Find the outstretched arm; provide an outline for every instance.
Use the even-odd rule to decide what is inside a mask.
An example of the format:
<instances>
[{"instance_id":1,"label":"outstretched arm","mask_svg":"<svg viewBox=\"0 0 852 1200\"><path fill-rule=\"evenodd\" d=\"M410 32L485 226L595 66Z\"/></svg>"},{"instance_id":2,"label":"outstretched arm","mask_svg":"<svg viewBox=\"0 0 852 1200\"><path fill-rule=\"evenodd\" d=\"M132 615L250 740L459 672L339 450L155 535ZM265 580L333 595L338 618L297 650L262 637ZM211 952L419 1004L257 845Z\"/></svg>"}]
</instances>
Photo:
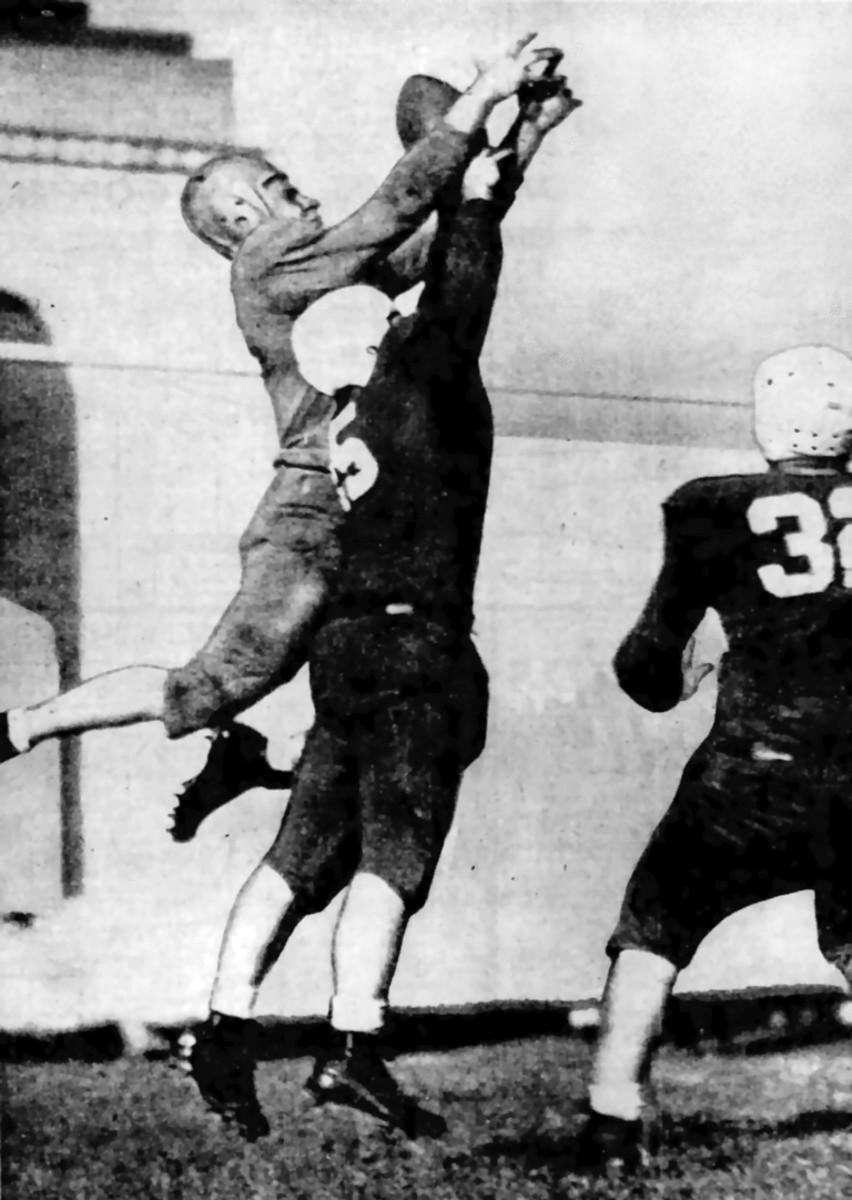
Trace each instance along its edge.
<instances>
[{"instance_id":1,"label":"outstretched arm","mask_svg":"<svg viewBox=\"0 0 852 1200\"><path fill-rule=\"evenodd\" d=\"M487 331L502 264L502 241L500 231L500 211L492 196L500 178L500 162L509 153L486 151L473 160L463 177L461 203L440 213L438 229L425 272L425 286L418 308L417 323L409 342L419 355L433 356L435 364L431 373L435 375L440 362L448 372L457 364L477 360Z\"/></svg>"},{"instance_id":2,"label":"outstretched arm","mask_svg":"<svg viewBox=\"0 0 852 1200\"><path fill-rule=\"evenodd\" d=\"M693 682L684 678L684 659L692 638L706 611L708 599L703 595L702 574L691 553L689 540L681 534L677 509L668 501L664 507L665 529L664 562L652 592L638 621L619 648L613 663L620 687L638 704L652 712L670 711L685 695L685 684ZM687 653L687 665L692 673L696 670ZM701 677L707 672L698 667Z\"/></svg>"},{"instance_id":3,"label":"outstretched arm","mask_svg":"<svg viewBox=\"0 0 852 1200\"><path fill-rule=\"evenodd\" d=\"M525 104L498 148L512 152L503 163L494 201L503 216L511 206L528 167L540 148L547 134L554 129L581 104L564 85L559 93L545 101ZM375 265L370 281L392 297L406 290L424 278L427 262L437 231L437 222L433 213L420 228L382 261Z\"/></svg>"},{"instance_id":4,"label":"outstretched arm","mask_svg":"<svg viewBox=\"0 0 852 1200\"><path fill-rule=\"evenodd\" d=\"M529 101L523 105L516 119L501 142L500 149L510 149L512 153L505 164L497 197L503 214L511 207L518 189L526 174L528 168L541 147L546 136L582 105L582 101L575 99L563 76L556 76L553 82L562 84L557 93L541 101Z\"/></svg>"},{"instance_id":5,"label":"outstretched arm","mask_svg":"<svg viewBox=\"0 0 852 1200\"><path fill-rule=\"evenodd\" d=\"M529 34L520 39L479 74L470 88L457 99L442 120L401 158L371 198L352 215L304 246L287 244L293 233L284 228L266 246L268 264L262 284L279 311L297 311L324 292L359 281L376 258L385 256L417 230L435 204L438 195L462 168L470 151L471 135L480 129L495 106L518 89L541 53L528 46L536 34Z\"/></svg>"}]
</instances>

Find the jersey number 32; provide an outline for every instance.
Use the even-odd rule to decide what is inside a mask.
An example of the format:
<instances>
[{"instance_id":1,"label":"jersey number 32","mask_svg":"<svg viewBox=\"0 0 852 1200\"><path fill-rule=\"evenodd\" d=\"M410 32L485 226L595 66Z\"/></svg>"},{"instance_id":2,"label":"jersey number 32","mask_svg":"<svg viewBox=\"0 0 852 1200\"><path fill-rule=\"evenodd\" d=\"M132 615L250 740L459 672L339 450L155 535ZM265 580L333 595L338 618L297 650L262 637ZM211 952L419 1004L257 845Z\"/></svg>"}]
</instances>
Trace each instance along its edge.
<instances>
[{"instance_id":1,"label":"jersey number 32","mask_svg":"<svg viewBox=\"0 0 852 1200\"><path fill-rule=\"evenodd\" d=\"M797 528L784 534L783 540L786 556L797 561L787 566L781 563L766 564L758 568L757 573L765 590L774 596L784 598L824 592L834 581L837 564L840 569L842 586L852 589L852 524L847 523L837 530L831 530L827 513L837 520L852 522L852 486L837 488L828 495L824 505L812 497L802 493L763 496L754 500L747 511L747 519L753 534L764 535L777 531L782 523L795 521Z\"/></svg>"}]
</instances>

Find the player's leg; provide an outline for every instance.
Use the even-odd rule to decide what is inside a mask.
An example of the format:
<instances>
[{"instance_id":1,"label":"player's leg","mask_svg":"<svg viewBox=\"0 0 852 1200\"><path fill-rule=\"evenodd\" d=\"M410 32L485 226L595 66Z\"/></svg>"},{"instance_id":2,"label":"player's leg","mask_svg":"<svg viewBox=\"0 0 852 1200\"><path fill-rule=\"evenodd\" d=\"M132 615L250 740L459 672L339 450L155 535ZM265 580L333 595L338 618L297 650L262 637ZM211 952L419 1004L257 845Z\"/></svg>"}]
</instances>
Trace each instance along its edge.
<instances>
[{"instance_id":1,"label":"player's leg","mask_svg":"<svg viewBox=\"0 0 852 1200\"><path fill-rule=\"evenodd\" d=\"M331 1005L331 1024L338 1030L376 1035L384 1027L390 983L395 970L408 917L405 900L383 877L359 869L347 890L334 932L332 962L334 992Z\"/></svg>"},{"instance_id":2,"label":"player's leg","mask_svg":"<svg viewBox=\"0 0 852 1200\"><path fill-rule=\"evenodd\" d=\"M295 772L296 783L276 839L262 862L242 888L231 911L221 947L217 974L211 997L211 1009L235 1016L252 1017L260 985L284 948L293 919L321 909L349 882L358 860L359 846L355 800L356 783L345 737L321 723L314 724Z\"/></svg>"},{"instance_id":3,"label":"player's leg","mask_svg":"<svg viewBox=\"0 0 852 1200\"><path fill-rule=\"evenodd\" d=\"M815 896L815 914L820 948L826 960L840 972L848 988L852 992L852 873L849 868L849 849L852 843L852 763L844 753L839 762L830 766L818 801L813 807L810 852L812 863L812 880Z\"/></svg>"},{"instance_id":4,"label":"player's leg","mask_svg":"<svg viewBox=\"0 0 852 1200\"><path fill-rule=\"evenodd\" d=\"M66 692L34 705L9 710L7 734L12 749L5 757L24 752L36 744L49 738L100 728L116 727L145 721L162 720L165 712L168 672L166 668L139 665L115 670L95 677Z\"/></svg>"},{"instance_id":5,"label":"player's leg","mask_svg":"<svg viewBox=\"0 0 852 1200\"><path fill-rule=\"evenodd\" d=\"M414 697L371 714L358 728L363 837L361 866L348 890L335 933L333 1023L345 1029L344 1012L351 1031L378 1032L384 1021L387 998L408 919L424 902L452 819L462 772L481 754L485 743L489 695L488 675L474 644L466 637L459 646L442 632L419 631L415 623L408 631L405 639L414 659L433 674L436 688L429 696Z\"/></svg>"},{"instance_id":6,"label":"player's leg","mask_svg":"<svg viewBox=\"0 0 852 1200\"><path fill-rule=\"evenodd\" d=\"M14 754L50 737L159 719L173 738L216 725L251 704L295 673L304 661L306 641L324 604L325 541L332 538L337 504L332 485L326 474L278 471L240 541L242 572L240 588L201 651L183 669L171 670L158 666L135 665L101 674L60 695L35 705L12 709L8 715L8 739Z\"/></svg>"},{"instance_id":7,"label":"player's leg","mask_svg":"<svg viewBox=\"0 0 852 1200\"><path fill-rule=\"evenodd\" d=\"M259 700L292 677L306 661L308 639L316 628L325 600L327 579L336 562L336 530L341 511L330 476L324 471L281 468L273 479L240 540L241 576L239 589L202 649L181 669L172 673L168 687L167 731L171 737L218 725Z\"/></svg>"},{"instance_id":8,"label":"player's leg","mask_svg":"<svg viewBox=\"0 0 852 1200\"><path fill-rule=\"evenodd\" d=\"M239 892L229 917L220 951L217 971L211 994L209 1016L195 1038L190 1054L190 1070L206 1104L227 1121L233 1121L242 1135L250 1142L269 1133L269 1123L259 1104L255 1084L256 1045L257 1027L253 1019L258 989L269 964L280 954L302 915L288 882L272 867L262 862Z\"/></svg>"},{"instance_id":9,"label":"player's leg","mask_svg":"<svg viewBox=\"0 0 852 1200\"><path fill-rule=\"evenodd\" d=\"M202 770L183 785L172 813L171 836L178 842L191 841L206 818L248 790L258 787L288 789L292 783L292 772L272 767L267 757L267 737L246 724L232 718L293 677L304 662L309 639L319 621L325 600L325 577L307 557L289 547L261 541L244 549L240 588L204 647L183 667L168 674L164 722L169 737L176 738L207 727L216 731Z\"/></svg>"},{"instance_id":10,"label":"player's leg","mask_svg":"<svg viewBox=\"0 0 852 1200\"><path fill-rule=\"evenodd\" d=\"M344 1040L334 1060L318 1063L309 1086L319 1100L332 1100L363 1108L412 1136L437 1136L445 1130L443 1119L422 1109L400 1090L385 1063L381 1048L389 992L407 923L425 902L454 811L461 771L457 755L448 751L450 718L445 706L428 697L414 697L372 715L357 735L361 824L361 863L349 887L334 938L334 993L331 1005L331 1023Z\"/></svg>"},{"instance_id":11,"label":"player's leg","mask_svg":"<svg viewBox=\"0 0 852 1200\"><path fill-rule=\"evenodd\" d=\"M640 1164L643 1151L643 1117L654 1049L662 1027L665 1008L680 965L688 961L689 951L680 948L685 939L676 925L681 910L670 903L676 885L668 880L672 862L681 861L688 849L682 840L668 835L664 819L631 877L617 927L608 947L612 961L602 1000L600 1026L590 1078L588 1098L589 1118L583 1130L579 1147L579 1165L592 1169L615 1168L633 1170ZM657 907L656 921L648 912Z\"/></svg>"},{"instance_id":12,"label":"player's leg","mask_svg":"<svg viewBox=\"0 0 852 1200\"><path fill-rule=\"evenodd\" d=\"M260 985L303 915L321 910L351 878L359 853L357 820L352 801L355 789L345 743L339 735L317 723L311 731L296 771L296 782L279 833L264 860L240 891L231 913L222 942L217 973L212 991L210 1016L200 1032L190 1058L193 1075L204 1099L213 1110L236 1122L241 1133L251 1140L269 1130L258 1103L254 1081L254 1010Z\"/></svg>"},{"instance_id":13,"label":"player's leg","mask_svg":"<svg viewBox=\"0 0 852 1200\"><path fill-rule=\"evenodd\" d=\"M251 546L245 554L242 585L204 647L184 668L173 670L157 666L136 665L109 671L38 704L8 710L5 737L10 746L0 749L5 759L49 738L146 721L162 720L171 738L223 723L294 675L304 661L307 641L320 615L325 597L324 577L299 552L267 543Z\"/></svg>"},{"instance_id":14,"label":"player's leg","mask_svg":"<svg viewBox=\"0 0 852 1200\"><path fill-rule=\"evenodd\" d=\"M295 894L286 879L273 867L264 861L253 872L240 890L231 909L220 949L216 975L210 997L210 1011L246 1020L253 1017L259 988L268 970L283 950L301 915L295 901Z\"/></svg>"},{"instance_id":15,"label":"player's leg","mask_svg":"<svg viewBox=\"0 0 852 1200\"><path fill-rule=\"evenodd\" d=\"M615 955L609 972L602 999L600 1030L589 1090L589 1104L594 1112L634 1124L640 1122L643 1106L643 1083L648 1073L654 1045L661 1032L663 1014L679 969L665 956L637 948L626 948Z\"/></svg>"},{"instance_id":16,"label":"player's leg","mask_svg":"<svg viewBox=\"0 0 852 1200\"><path fill-rule=\"evenodd\" d=\"M266 759L266 739L246 726L233 723L232 718L293 677L305 661L309 641L322 617L328 579L336 564L336 529L341 510L327 472L299 471L284 468L277 473L240 542L242 568L240 588L204 647L188 664L168 676L165 726L171 738L205 727L221 727L202 772L187 784L174 811L172 834L176 840L189 841L206 816L253 786L288 787L291 781L286 773L273 770Z\"/></svg>"},{"instance_id":17,"label":"player's leg","mask_svg":"<svg viewBox=\"0 0 852 1200\"><path fill-rule=\"evenodd\" d=\"M671 807L656 829L631 878L608 951L613 961L603 1000L601 1027L592 1069L589 1094L590 1117L581 1139L580 1158L584 1167L634 1167L642 1160L644 1094L668 998L678 972L687 965L704 936L728 915L749 904L792 888L782 877L784 833L768 798L776 785L768 764L725 752L711 737L691 758Z\"/></svg>"}]
</instances>

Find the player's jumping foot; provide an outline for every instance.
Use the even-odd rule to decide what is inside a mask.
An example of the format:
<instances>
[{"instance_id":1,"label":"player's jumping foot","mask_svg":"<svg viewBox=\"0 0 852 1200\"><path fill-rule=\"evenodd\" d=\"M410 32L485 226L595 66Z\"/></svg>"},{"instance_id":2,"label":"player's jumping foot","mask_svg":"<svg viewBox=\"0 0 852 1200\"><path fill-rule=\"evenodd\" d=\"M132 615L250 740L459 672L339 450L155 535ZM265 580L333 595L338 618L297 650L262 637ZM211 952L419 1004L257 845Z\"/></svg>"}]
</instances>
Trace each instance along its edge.
<instances>
[{"instance_id":1,"label":"player's jumping foot","mask_svg":"<svg viewBox=\"0 0 852 1200\"><path fill-rule=\"evenodd\" d=\"M421 1136L436 1138L446 1132L446 1123L440 1115L421 1108L417 1102L403 1092L391 1074L373 1041L366 1035L347 1035L347 1045L342 1055L317 1059L312 1073L305 1086L317 1104L331 1103L345 1105L375 1117L387 1125L398 1129L411 1139Z\"/></svg>"},{"instance_id":2,"label":"player's jumping foot","mask_svg":"<svg viewBox=\"0 0 852 1200\"><path fill-rule=\"evenodd\" d=\"M267 738L249 726L235 722L221 728L212 739L206 762L201 771L184 785L172 814L172 825L168 831L175 842L184 843L193 839L203 821L214 812L245 792L257 787L286 790L292 786L293 771L273 769L266 756Z\"/></svg>"},{"instance_id":3,"label":"player's jumping foot","mask_svg":"<svg viewBox=\"0 0 852 1200\"><path fill-rule=\"evenodd\" d=\"M643 1128L641 1120L627 1120L617 1117L600 1114L592 1110L580 1134L576 1163L579 1170L598 1174L633 1174L646 1163L646 1155L643 1144Z\"/></svg>"},{"instance_id":4,"label":"player's jumping foot","mask_svg":"<svg viewBox=\"0 0 852 1200\"><path fill-rule=\"evenodd\" d=\"M9 734L8 713L3 711L0 715L0 763L5 762L15 757L20 753L10 739Z\"/></svg>"},{"instance_id":5,"label":"player's jumping foot","mask_svg":"<svg viewBox=\"0 0 852 1200\"><path fill-rule=\"evenodd\" d=\"M252 1021L213 1012L198 1033L189 1055L191 1074L206 1104L228 1123L233 1123L242 1137L251 1142L269 1134L270 1126L259 1104L255 1083L255 1050L256 1024Z\"/></svg>"}]
</instances>

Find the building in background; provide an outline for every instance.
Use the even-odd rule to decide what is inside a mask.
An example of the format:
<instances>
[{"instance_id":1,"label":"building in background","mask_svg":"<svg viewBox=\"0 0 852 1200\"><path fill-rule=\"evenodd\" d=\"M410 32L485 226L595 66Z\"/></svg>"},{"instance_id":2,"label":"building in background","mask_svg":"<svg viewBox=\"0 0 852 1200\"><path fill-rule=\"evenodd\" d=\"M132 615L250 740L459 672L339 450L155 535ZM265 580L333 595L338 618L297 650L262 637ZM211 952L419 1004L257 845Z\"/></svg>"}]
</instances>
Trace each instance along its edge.
<instances>
[{"instance_id":1,"label":"building in background","mask_svg":"<svg viewBox=\"0 0 852 1200\"><path fill-rule=\"evenodd\" d=\"M809 45L825 86L810 87L807 72L784 71L775 93L755 68L765 61L767 6L749 6L744 36L733 46L719 6L581 5L591 53L600 56L574 134L546 150L506 223L506 268L483 370L496 406L497 448L479 586L477 633L493 681L489 747L468 775L429 907L412 925L392 1000L402 1006L590 996L605 971L603 949L627 874L712 714L712 687L668 718L642 712L617 691L609 661L644 599L659 558L659 501L687 477L749 468L748 361L769 342L835 340L839 308L822 302L847 270L846 166L849 72L838 39L791 6L784 46ZM226 262L187 234L178 210L184 171L232 138L231 67L193 58L186 38L90 29L82 5L0 4L0 196L0 348L4 466L0 705L38 699L57 684L132 662L181 663L199 646L230 597L238 575L237 541L269 479L276 435L262 382L235 326ZM176 847L165 834L174 790L203 763L204 736L169 743L154 724L85 735L67 760L62 790L57 747L45 744L1 777L2 911L39 914L35 924L0 927L0 1027L61 1027L115 1017L160 1021L202 1013L223 922L237 887L272 839L286 798L257 790L211 818L194 843ZM433 37L455 37L448 0L413 13L410 34L429 50L429 63L399 52L392 26L362 23L363 0L274 6L279 40L259 52L277 84L267 108L281 130L282 163L337 216L363 200L399 152L392 121L397 76L432 64ZM801 896L735 919L703 949L689 985L822 981L807 898ZM332 909L306 923L263 992L267 1011L319 1015L327 1005ZM278 765L288 761L311 717L303 679L252 711ZM569 6L544 3L541 27L556 36ZM830 166L839 187L811 187L810 144L821 182ZM318 72L314 51L320 37L329 59Z\"/></svg>"},{"instance_id":2,"label":"building in background","mask_svg":"<svg viewBox=\"0 0 852 1200\"><path fill-rule=\"evenodd\" d=\"M184 35L91 28L86 3L35 3L21 0L0 10L0 75L3 91L1 157L12 160L137 170L187 170L221 145L230 145L233 128L232 71L228 61L198 61L191 56L191 40Z\"/></svg>"}]
</instances>

